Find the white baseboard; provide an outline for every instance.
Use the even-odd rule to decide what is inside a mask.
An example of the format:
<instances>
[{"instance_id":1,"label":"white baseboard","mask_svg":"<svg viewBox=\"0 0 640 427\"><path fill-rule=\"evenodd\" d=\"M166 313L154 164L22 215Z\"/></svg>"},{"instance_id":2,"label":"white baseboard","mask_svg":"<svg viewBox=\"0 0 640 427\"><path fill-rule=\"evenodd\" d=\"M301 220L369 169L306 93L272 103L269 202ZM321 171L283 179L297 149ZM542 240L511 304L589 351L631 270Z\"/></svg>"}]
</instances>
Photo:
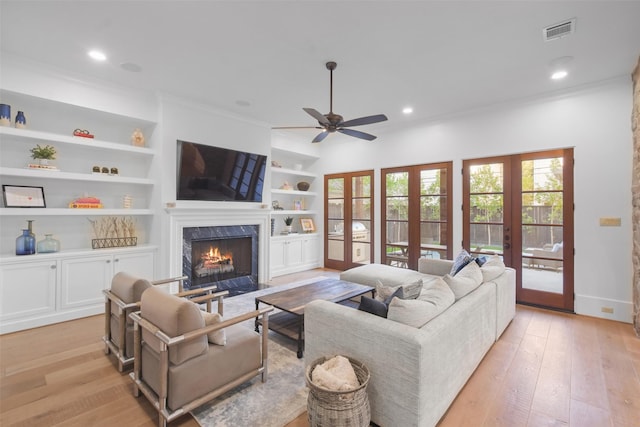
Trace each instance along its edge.
<instances>
[{"instance_id":1,"label":"white baseboard","mask_svg":"<svg viewBox=\"0 0 640 427\"><path fill-rule=\"evenodd\" d=\"M96 304L96 305L69 310L58 312L50 313L43 315L20 319L5 320L0 323L0 334L5 334L48 325L104 313L104 304ZM103 331L98 331L97 338L101 337Z\"/></svg>"},{"instance_id":2,"label":"white baseboard","mask_svg":"<svg viewBox=\"0 0 640 427\"><path fill-rule=\"evenodd\" d=\"M628 323L633 323L633 303L630 301L623 301L576 294L575 298L574 311L578 314L618 321ZM611 309L613 313L606 312L607 309Z\"/></svg>"}]
</instances>

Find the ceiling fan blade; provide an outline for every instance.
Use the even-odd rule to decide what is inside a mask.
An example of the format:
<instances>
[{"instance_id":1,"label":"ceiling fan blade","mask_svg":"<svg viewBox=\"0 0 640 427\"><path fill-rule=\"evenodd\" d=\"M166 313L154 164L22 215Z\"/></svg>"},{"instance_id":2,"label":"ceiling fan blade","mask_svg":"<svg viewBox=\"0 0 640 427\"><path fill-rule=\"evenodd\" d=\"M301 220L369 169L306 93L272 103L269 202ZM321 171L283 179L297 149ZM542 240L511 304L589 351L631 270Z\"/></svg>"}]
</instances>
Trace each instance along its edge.
<instances>
[{"instance_id":1,"label":"ceiling fan blade","mask_svg":"<svg viewBox=\"0 0 640 427\"><path fill-rule=\"evenodd\" d=\"M322 127L318 126L287 126L283 127L273 127L270 129L323 129Z\"/></svg>"},{"instance_id":2,"label":"ceiling fan blade","mask_svg":"<svg viewBox=\"0 0 640 427\"><path fill-rule=\"evenodd\" d=\"M370 134L355 130L349 129L337 129L338 132L351 136L358 138L363 139L370 141L372 141L378 137L375 136Z\"/></svg>"},{"instance_id":3,"label":"ceiling fan blade","mask_svg":"<svg viewBox=\"0 0 640 427\"><path fill-rule=\"evenodd\" d=\"M376 115L368 116L345 121L338 126L344 127L348 127L357 126L376 123L388 120L384 114L380 114Z\"/></svg>"},{"instance_id":4,"label":"ceiling fan blade","mask_svg":"<svg viewBox=\"0 0 640 427\"><path fill-rule=\"evenodd\" d=\"M329 134L329 132L325 131L324 131L320 133L312 140L313 143L317 143L320 142L326 138Z\"/></svg>"},{"instance_id":5,"label":"ceiling fan blade","mask_svg":"<svg viewBox=\"0 0 640 427\"><path fill-rule=\"evenodd\" d=\"M330 125L330 123L328 119L322 114L316 110L312 108L303 108L303 110L313 117L320 123L324 125Z\"/></svg>"}]
</instances>

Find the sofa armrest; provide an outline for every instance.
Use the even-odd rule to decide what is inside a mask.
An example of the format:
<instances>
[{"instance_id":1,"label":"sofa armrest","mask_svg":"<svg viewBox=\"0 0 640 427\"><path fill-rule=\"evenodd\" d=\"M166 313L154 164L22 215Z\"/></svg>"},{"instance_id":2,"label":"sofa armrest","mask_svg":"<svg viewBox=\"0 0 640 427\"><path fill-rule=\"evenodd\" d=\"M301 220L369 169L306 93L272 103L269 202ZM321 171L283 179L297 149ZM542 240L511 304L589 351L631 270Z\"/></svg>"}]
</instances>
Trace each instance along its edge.
<instances>
[{"instance_id":1,"label":"sofa armrest","mask_svg":"<svg viewBox=\"0 0 640 427\"><path fill-rule=\"evenodd\" d=\"M443 276L450 273L453 264L452 260L437 259L425 258L419 258L418 263L418 270L420 273L429 274L437 276Z\"/></svg>"}]
</instances>

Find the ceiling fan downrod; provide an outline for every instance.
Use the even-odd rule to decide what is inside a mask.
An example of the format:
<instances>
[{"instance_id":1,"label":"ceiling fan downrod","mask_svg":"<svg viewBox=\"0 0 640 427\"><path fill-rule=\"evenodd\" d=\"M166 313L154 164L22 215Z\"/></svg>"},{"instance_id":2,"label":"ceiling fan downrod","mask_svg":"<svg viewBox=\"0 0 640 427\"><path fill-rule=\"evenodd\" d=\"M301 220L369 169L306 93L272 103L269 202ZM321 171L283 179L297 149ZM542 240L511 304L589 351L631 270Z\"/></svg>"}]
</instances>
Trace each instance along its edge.
<instances>
[{"instance_id":1,"label":"ceiling fan downrod","mask_svg":"<svg viewBox=\"0 0 640 427\"><path fill-rule=\"evenodd\" d=\"M330 110L329 114L333 114L333 107L332 109L333 103L333 70L335 70L337 66L337 62L330 61L326 63L326 67L330 72Z\"/></svg>"}]
</instances>

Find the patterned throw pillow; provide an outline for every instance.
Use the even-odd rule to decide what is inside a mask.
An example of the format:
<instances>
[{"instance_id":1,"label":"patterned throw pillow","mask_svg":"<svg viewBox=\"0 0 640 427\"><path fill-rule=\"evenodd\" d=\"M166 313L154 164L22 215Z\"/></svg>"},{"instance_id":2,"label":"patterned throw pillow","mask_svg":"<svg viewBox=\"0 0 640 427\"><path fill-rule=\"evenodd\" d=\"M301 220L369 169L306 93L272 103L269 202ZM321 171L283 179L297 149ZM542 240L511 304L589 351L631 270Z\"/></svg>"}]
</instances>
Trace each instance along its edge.
<instances>
[{"instance_id":1,"label":"patterned throw pillow","mask_svg":"<svg viewBox=\"0 0 640 427\"><path fill-rule=\"evenodd\" d=\"M454 276L463 268L470 262L475 259L464 249L459 253L454 260L450 273L451 276Z\"/></svg>"},{"instance_id":2,"label":"patterned throw pillow","mask_svg":"<svg viewBox=\"0 0 640 427\"><path fill-rule=\"evenodd\" d=\"M390 286L384 285L379 279L377 282L375 299L379 301L384 301L388 303L389 297L394 294L400 289L401 293L394 295L401 299L416 299L421 292L423 283L421 278L415 282L409 284L405 284L397 286Z\"/></svg>"}]
</instances>

